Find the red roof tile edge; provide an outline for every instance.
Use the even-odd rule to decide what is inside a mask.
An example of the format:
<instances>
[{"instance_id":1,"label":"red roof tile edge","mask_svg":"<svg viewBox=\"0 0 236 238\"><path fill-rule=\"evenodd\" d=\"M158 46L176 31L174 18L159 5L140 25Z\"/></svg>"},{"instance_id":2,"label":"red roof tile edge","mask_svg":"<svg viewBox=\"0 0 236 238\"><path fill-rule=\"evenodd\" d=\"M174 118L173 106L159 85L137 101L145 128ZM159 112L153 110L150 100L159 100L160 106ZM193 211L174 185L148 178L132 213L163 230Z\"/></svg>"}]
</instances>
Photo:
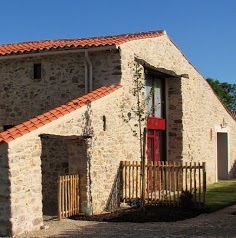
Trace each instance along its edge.
<instances>
[{"instance_id":1,"label":"red roof tile edge","mask_svg":"<svg viewBox=\"0 0 236 238\"><path fill-rule=\"evenodd\" d=\"M20 54L35 53L53 50L71 49L89 47L97 47L106 46L119 45L124 43L130 41L148 38L158 37L167 34L162 29L158 31L151 31L136 33L123 34L119 35L107 36L96 37L76 39L49 40L29 42L16 43L10 44L0 45L0 56L13 55Z\"/></svg>"},{"instance_id":2,"label":"red roof tile edge","mask_svg":"<svg viewBox=\"0 0 236 238\"><path fill-rule=\"evenodd\" d=\"M109 86L104 86L93 91L83 96L69 102L49 111L43 114L31 119L12 128L0 133L0 143L4 142L8 143L16 139L49 123L56 120L61 117L84 106L89 102L92 102L97 100L121 88L123 86L119 85L113 85Z\"/></svg>"}]
</instances>

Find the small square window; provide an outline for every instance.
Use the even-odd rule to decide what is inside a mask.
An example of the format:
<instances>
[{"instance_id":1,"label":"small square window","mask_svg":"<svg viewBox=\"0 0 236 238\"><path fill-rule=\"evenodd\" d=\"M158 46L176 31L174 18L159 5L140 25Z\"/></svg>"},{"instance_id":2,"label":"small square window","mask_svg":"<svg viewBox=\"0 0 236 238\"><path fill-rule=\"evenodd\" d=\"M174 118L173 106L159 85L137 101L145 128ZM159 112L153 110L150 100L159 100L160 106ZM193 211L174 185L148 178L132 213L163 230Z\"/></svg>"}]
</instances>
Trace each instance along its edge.
<instances>
[{"instance_id":1,"label":"small square window","mask_svg":"<svg viewBox=\"0 0 236 238\"><path fill-rule=\"evenodd\" d=\"M41 77L41 63L36 63L38 64L34 64L34 79L40 79Z\"/></svg>"}]
</instances>

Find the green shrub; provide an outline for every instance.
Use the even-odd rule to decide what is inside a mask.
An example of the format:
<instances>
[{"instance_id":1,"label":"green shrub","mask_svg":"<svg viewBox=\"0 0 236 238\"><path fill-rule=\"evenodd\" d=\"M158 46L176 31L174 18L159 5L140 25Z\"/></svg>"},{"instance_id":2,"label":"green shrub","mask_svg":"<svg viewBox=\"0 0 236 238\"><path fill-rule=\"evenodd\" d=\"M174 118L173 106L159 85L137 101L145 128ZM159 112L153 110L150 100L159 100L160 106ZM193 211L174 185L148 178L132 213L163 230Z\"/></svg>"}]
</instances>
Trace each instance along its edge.
<instances>
[{"instance_id":1,"label":"green shrub","mask_svg":"<svg viewBox=\"0 0 236 238\"><path fill-rule=\"evenodd\" d=\"M179 196L180 202L180 204L183 209L192 209L194 205L193 200L193 195L190 191L186 190L183 190L180 197Z\"/></svg>"}]
</instances>

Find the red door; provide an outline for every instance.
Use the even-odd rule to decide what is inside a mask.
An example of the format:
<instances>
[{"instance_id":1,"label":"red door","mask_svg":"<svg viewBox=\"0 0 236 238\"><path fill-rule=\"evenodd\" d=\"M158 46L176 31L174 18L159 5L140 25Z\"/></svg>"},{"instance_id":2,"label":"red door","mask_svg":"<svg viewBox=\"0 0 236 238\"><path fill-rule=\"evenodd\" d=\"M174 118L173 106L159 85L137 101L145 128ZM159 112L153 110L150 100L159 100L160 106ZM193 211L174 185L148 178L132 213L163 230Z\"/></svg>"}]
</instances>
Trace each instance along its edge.
<instances>
[{"instance_id":1,"label":"red door","mask_svg":"<svg viewBox=\"0 0 236 238\"><path fill-rule=\"evenodd\" d=\"M153 164L159 162L160 160L160 138L159 131L155 130L148 129L147 142L147 162L150 163L152 162Z\"/></svg>"},{"instance_id":2,"label":"red door","mask_svg":"<svg viewBox=\"0 0 236 238\"><path fill-rule=\"evenodd\" d=\"M148 131L147 134L147 164L156 164L160 161L164 160L164 154L166 153L163 153L165 149L164 143L165 137L163 137L165 129L165 121L164 119L156 118L149 118L147 122ZM148 176L147 184L148 192L153 192L157 190L159 185L158 182L158 171L150 166L149 168L148 166L148 172L147 176Z\"/></svg>"},{"instance_id":3,"label":"red door","mask_svg":"<svg viewBox=\"0 0 236 238\"><path fill-rule=\"evenodd\" d=\"M156 163L162 160L166 160L165 159L163 155L165 154L163 153L165 149L164 147L165 143L164 143L165 138L163 137L165 129L165 119L152 117L147 119L147 130L148 128L147 137L147 162L149 163L154 162L152 163Z\"/></svg>"},{"instance_id":4,"label":"red door","mask_svg":"<svg viewBox=\"0 0 236 238\"><path fill-rule=\"evenodd\" d=\"M160 155L160 137L159 133L160 131L148 129L147 142L147 164L151 164L154 165L161 160ZM148 176L147 184L148 192L152 193L153 192L157 190L158 190L158 184L159 184L157 180L157 170L153 167L149 166L148 168L148 172L147 176Z\"/></svg>"}]
</instances>

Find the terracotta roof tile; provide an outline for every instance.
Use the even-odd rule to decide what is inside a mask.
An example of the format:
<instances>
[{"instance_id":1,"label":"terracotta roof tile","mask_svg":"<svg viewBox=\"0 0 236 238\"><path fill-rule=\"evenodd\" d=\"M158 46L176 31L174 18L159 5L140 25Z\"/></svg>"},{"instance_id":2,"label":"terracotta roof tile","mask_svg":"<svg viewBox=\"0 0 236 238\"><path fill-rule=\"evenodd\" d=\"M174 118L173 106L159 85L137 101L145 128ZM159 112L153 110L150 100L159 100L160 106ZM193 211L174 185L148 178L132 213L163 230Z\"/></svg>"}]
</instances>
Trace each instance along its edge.
<instances>
[{"instance_id":1,"label":"terracotta roof tile","mask_svg":"<svg viewBox=\"0 0 236 238\"><path fill-rule=\"evenodd\" d=\"M44 123L40 122L36 125L34 126L37 128L39 128L43 126L44 125L46 125ZM57 119L57 118L56 117L56 119Z\"/></svg>"},{"instance_id":2,"label":"terracotta roof tile","mask_svg":"<svg viewBox=\"0 0 236 238\"><path fill-rule=\"evenodd\" d=\"M4 136L9 134L9 132L7 131L5 131L0 134L4 137L6 137Z\"/></svg>"},{"instance_id":3,"label":"terracotta roof tile","mask_svg":"<svg viewBox=\"0 0 236 238\"><path fill-rule=\"evenodd\" d=\"M60 106L47 112L32 119L5 131L1 133L0 134L0 143L3 142L8 143L19 137L37 129L73 111L84 106L85 106L88 101L93 101L97 100L105 95L109 94L116 90L117 90L123 86L119 85L116 85L118 86L105 86L91 92L84 96L71 101L66 104ZM74 105L77 104L77 106L71 106Z\"/></svg>"},{"instance_id":4,"label":"terracotta roof tile","mask_svg":"<svg viewBox=\"0 0 236 238\"><path fill-rule=\"evenodd\" d=\"M30 120L31 122L36 123L38 122L38 118L34 118ZM45 112L45 114L46 114L46 113Z\"/></svg>"},{"instance_id":5,"label":"terracotta roof tile","mask_svg":"<svg viewBox=\"0 0 236 238\"><path fill-rule=\"evenodd\" d=\"M73 108L69 106L67 109L67 110L69 113L75 110Z\"/></svg>"},{"instance_id":6,"label":"terracotta roof tile","mask_svg":"<svg viewBox=\"0 0 236 238\"><path fill-rule=\"evenodd\" d=\"M3 141L6 143L8 143L14 140L14 138L10 137L7 138ZM1 144L1 140L0 142Z\"/></svg>"},{"instance_id":7,"label":"terracotta roof tile","mask_svg":"<svg viewBox=\"0 0 236 238\"><path fill-rule=\"evenodd\" d=\"M22 124L27 127L30 123L31 125L31 122L29 121L27 121L23 123ZM14 128L14 127L13 126L13 128Z\"/></svg>"},{"instance_id":8,"label":"terracotta roof tile","mask_svg":"<svg viewBox=\"0 0 236 238\"><path fill-rule=\"evenodd\" d=\"M20 129L24 127L26 127L22 124L15 126L16 129ZM2 132L1 134L3 134ZM6 131L6 133L7 133L7 132Z\"/></svg>"},{"instance_id":9,"label":"terracotta roof tile","mask_svg":"<svg viewBox=\"0 0 236 238\"><path fill-rule=\"evenodd\" d=\"M30 132L27 130L21 130L20 133L21 135L25 135L26 134ZM37 128L36 125L35 127Z\"/></svg>"},{"instance_id":10,"label":"terracotta roof tile","mask_svg":"<svg viewBox=\"0 0 236 238\"><path fill-rule=\"evenodd\" d=\"M53 40L38 41L30 42L16 43L10 44L0 45L0 56L29 53L33 53L45 51L60 50L67 49L71 49L87 47L100 47L105 46L120 45L127 42L141 39L158 37L164 35L164 31L148 31L150 32L145 32L130 34L126 34L110 36L100 37L85 38L77 39Z\"/></svg>"},{"instance_id":11,"label":"terracotta roof tile","mask_svg":"<svg viewBox=\"0 0 236 238\"><path fill-rule=\"evenodd\" d=\"M19 133L18 133L16 134L15 134L13 138L15 139L20 137L23 136Z\"/></svg>"}]
</instances>

